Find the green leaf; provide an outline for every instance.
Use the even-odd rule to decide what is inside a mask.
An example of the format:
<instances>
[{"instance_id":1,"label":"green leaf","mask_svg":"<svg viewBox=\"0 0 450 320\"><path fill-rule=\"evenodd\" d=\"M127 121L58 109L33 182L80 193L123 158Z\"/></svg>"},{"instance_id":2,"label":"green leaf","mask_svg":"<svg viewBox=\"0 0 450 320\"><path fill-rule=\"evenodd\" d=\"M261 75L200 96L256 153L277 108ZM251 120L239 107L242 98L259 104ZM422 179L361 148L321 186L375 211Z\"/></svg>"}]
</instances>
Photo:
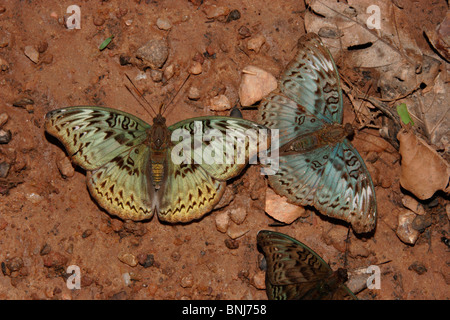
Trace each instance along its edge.
<instances>
[{"instance_id":1,"label":"green leaf","mask_svg":"<svg viewBox=\"0 0 450 320\"><path fill-rule=\"evenodd\" d=\"M414 122L411 117L408 111L407 107L405 103L403 103L397 106L397 112L404 124L412 123L410 124L414 126Z\"/></svg>"},{"instance_id":2,"label":"green leaf","mask_svg":"<svg viewBox=\"0 0 450 320\"><path fill-rule=\"evenodd\" d=\"M107 47L114 37L114 35L111 36L102 42L102 43L99 48L100 51L104 50Z\"/></svg>"}]
</instances>

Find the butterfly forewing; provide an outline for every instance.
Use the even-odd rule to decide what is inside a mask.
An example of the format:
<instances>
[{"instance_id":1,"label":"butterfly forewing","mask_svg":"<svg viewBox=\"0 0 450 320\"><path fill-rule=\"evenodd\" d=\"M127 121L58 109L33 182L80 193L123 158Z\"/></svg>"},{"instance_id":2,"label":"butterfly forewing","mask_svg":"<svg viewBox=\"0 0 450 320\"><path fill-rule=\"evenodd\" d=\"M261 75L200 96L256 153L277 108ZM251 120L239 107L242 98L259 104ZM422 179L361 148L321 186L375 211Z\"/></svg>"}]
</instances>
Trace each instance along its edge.
<instances>
[{"instance_id":1,"label":"butterfly forewing","mask_svg":"<svg viewBox=\"0 0 450 320\"><path fill-rule=\"evenodd\" d=\"M107 108L86 106L59 109L50 112L46 115L45 130L62 142L74 163L87 170L95 170L131 148L144 142L147 137L146 130L150 128L148 124L133 115L120 111Z\"/></svg>"},{"instance_id":2,"label":"butterfly forewing","mask_svg":"<svg viewBox=\"0 0 450 320\"><path fill-rule=\"evenodd\" d=\"M328 50L317 35L313 33L309 33L300 39L298 43L298 55L290 62L281 78L280 85L281 91L290 98L306 108L312 114L331 123L333 122L342 123L343 110L342 93L340 86L339 75L335 64Z\"/></svg>"}]
</instances>

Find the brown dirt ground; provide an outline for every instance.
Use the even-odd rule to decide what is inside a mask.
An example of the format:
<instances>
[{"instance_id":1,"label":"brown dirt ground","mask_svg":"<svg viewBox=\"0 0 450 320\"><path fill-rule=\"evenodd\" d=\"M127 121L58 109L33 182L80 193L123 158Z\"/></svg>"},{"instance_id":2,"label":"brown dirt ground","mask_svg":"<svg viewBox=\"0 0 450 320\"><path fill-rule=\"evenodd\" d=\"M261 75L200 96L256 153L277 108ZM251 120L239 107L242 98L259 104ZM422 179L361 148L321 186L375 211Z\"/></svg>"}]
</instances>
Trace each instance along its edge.
<instances>
[{"instance_id":1,"label":"brown dirt ground","mask_svg":"<svg viewBox=\"0 0 450 320\"><path fill-rule=\"evenodd\" d=\"M8 44L0 49L0 57L9 64L9 69L0 73L0 113L6 112L11 117L4 128L12 131L12 142L0 146L1 156L12 165L8 179L21 182L6 195L0 195L0 261L4 270L0 274L0 299L266 299L265 290L255 288L254 282L261 278L260 259L255 240L258 230L271 229L286 233L308 244L336 269L344 265L346 227L316 213L283 227L269 227L275 221L263 211L266 183L254 166L229 183L229 190L235 199L226 207L212 212L194 223L173 225L160 223L157 218L141 223L124 223L103 211L90 196L85 183L85 172L78 168L73 177L64 179L58 171L56 160L65 156L61 146L44 134L43 119L48 111L70 105L100 105L127 111L151 123L148 115L126 89L126 73L134 79L140 71L132 65L120 66L120 54L130 54L155 35L166 37L170 45L170 54L165 66L175 63L177 72L164 86L149 79L134 81L154 106L167 101L182 83L195 54L205 52L208 47L216 53L215 58L206 58L201 75L191 76L188 83L201 89L201 99L194 103L188 101L184 87L167 116L169 124L194 116L215 114L204 106L209 98L224 89L233 104L236 100L242 68L251 63L277 75L292 57L297 39L305 33L303 21L305 4L297 0L274 1L260 0L205 1L241 11L241 19L227 23L208 20L202 10L188 1L8 1L0 2L5 9L0 15L0 32ZM362 239L351 232L347 266L349 270L391 260L388 264L381 265L381 290L365 290L357 295L362 299L448 299L450 283L448 249L440 238L449 232L444 200L437 197L438 204L430 210L434 224L423 232L414 246L402 244L395 232L402 194L399 184L399 154L394 149L377 154L379 172L377 194L379 218L375 233ZM249 201L250 210L244 223L238 227L249 231L237 240L238 248L230 250L225 243L229 236L216 230L215 218L219 211L242 205L242 201ZM425 2L407 2L404 8L414 17L413 32L420 35L422 25L435 27L445 16L445 1ZM267 40L259 53L248 51L237 31L246 25L253 34L263 33ZM59 21L70 4L81 5L81 30L67 30ZM24 54L25 45L38 46L43 41L49 45L43 55L52 56L51 63L34 64ZM129 266L117 258L124 253L153 255L155 263L151 267ZM68 290L63 271L69 265L78 265L82 273L82 290ZM366 160L369 151L364 138L369 133L379 137L378 132L365 130L357 134L353 142ZM171 31L161 31L155 25L157 17L167 17L173 24ZM22 98L32 98L35 104L27 109L14 107L12 103ZM116 35L110 47L100 53L97 46L112 34ZM14 272L4 267L21 257L23 264ZM92 20L99 17L106 19L103 25L95 26ZM255 110L244 112L244 118L255 119ZM427 272L415 272L412 265L425 267ZM122 277L130 273L131 281L128 286ZM345 118L352 122L352 114L348 107ZM334 245L327 245L324 239L334 238Z\"/></svg>"}]
</instances>

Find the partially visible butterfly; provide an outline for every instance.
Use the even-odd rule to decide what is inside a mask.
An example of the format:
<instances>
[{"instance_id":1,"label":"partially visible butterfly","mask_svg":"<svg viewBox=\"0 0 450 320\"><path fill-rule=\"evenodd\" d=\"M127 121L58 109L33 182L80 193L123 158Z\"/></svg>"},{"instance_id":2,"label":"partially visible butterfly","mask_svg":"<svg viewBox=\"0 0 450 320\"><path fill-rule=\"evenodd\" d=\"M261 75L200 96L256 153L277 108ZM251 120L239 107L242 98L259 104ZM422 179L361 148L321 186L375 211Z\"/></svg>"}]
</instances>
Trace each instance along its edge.
<instances>
[{"instance_id":1,"label":"partially visible butterfly","mask_svg":"<svg viewBox=\"0 0 450 320\"><path fill-rule=\"evenodd\" d=\"M346 137L353 132L351 124L342 125L343 115L343 101L338 71L331 55L317 35L310 32L298 41L298 54L288 65L279 82L279 88L264 99L259 107L258 122L272 129L279 128L279 169L276 174L268 176L269 182L276 192L284 196L293 204L314 206L323 214L349 222L357 233L368 232L375 228L377 213L375 190L370 175L360 155Z\"/></svg>"},{"instance_id":2,"label":"partially visible butterfly","mask_svg":"<svg viewBox=\"0 0 450 320\"><path fill-rule=\"evenodd\" d=\"M171 222L186 222L200 218L213 209L223 194L227 180L239 174L253 154L249 149L244 133L248 129L259 130L265 127L249 120L220 116L208 116L188 119L167 127L166 122L160 111L153 120L153 125L148 124L134 115L110 108L87 106L77 106L51 111L46 116L45 127L46 131L60 140L74 163L87 170L87 183L90 193L100 205L110 213L124 219L139 220L150 219L156 211L160 220ZM185 152L174 148L181 143L191 146L190 162L186 161L176 164L171 157ZM214 150L219 156L219 161L195 163L197 158L207 150ZM184 139L171 140L172 133L178 129L185 134ZM217 136L208 141L202 141L202 136L212 132L219 133L223 138ZM225 158L227 147L235 153L234 164ZM236 161L241 154L239 143L244 143L245 161ZM237 137L238 143L226 136L227 130L232 130ZM200 142L193 140L200 133Z\"/></svg>"},{"instance_id":3,"label":"partially visible butterfly","mask_svg":"<svg viewBox=\"0 0 450 320\"><path fill-rule=\"evenodd\" d=\"M266 292L269 300L348 300L357 298L344 284L347 280L347 270L340 268L334 272L324 260L312 250L303 243L284 234L271 231L263 230L258 232L257 239L257 243L264 255L267 263L266 280Z\"/></svg>"}]
</instances>

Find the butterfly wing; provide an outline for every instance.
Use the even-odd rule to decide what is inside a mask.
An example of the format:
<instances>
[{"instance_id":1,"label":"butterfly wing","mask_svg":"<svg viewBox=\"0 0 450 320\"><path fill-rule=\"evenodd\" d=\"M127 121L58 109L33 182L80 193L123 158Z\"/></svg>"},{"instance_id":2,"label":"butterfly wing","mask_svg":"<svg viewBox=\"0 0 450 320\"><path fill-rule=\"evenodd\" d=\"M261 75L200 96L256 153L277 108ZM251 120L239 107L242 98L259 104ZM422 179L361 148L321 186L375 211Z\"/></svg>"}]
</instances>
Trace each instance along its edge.
<instances>
[{"instance_id":1,"label":"butterfly wing","mask_svg":"<svg viewBox=\"0 0 450 320\"><path fill-rule=\"evenodd\" d=\"M153 213L153 195L148 171L149 149L145 143L150 125L130 114L116 110L107 108L85 106L87 107L70 107L49 112L46 116L45 129L61 141L74 162L88 171L87 176L87 184L92 195L102 207L110 213L125 219L140 220L150 218Z\"/></svg>"},{"instance_id":2,"label":"butterfly wing","mask_svg":"<svg viewBox=\"0 0 450 320\"><path fill-rule=\"evenodd\" d=\"M267 261L266 282L266 290L269 300L324 299L357 299L355 295L337 278L327 263L309 247L299 241L281 233L265 230L261 230L257 236L257 244L262 250Z\"/></svg>"},{"instance_id":3,"label":"butterfly wing","mask_svg":"<svg viewBox=\"0 0 450 320\"><path fill-rule=\"evenodd\" d=\"M267 292L269 299L299 299L306 295L317 287L318 282L325 279L331 275L333 271L325 261L312 250L302 243L284 234L272 231L262 230L257 234L257 244L262 250L267 262L266 282Z\"/></svg>"},{"instance_id":4,"label":"butterfly wing","mask_svg":"<svg viewBox=\"0 0 450 320\"><path fill-rule=\"evenodd\" d=\"M343 105L342 92L340 86L340 80L336 65L329 51L323 44L319 36L313 33L308 33L300 38L298 42L298 51L297 55L286 68L281 78L280 85L281 91L288 97L307 109L311 113L329 123L342 123L343 111Z\"/></svg>"},{"instance_id":5,"label":"butterfly wing","mask_svg":"<svg viewBox=\"0 0 450 320\"><path fill-rule=\"evenodd\" d=\"M185 163L175 164L172 158L168 159L168 171L167 180L162 189L164 195L159 206L159 218L164 221L175 222L187 222L201 217L213 209L220 199L225 189L225 181L238 175L246 165L251 157L255 156L255 148L249 148L249 142L245 140L245 134L249 129L256 133L260 129L268 130L263 126L251 121L237 118L214 116L193 118L179 122L169 128L174 134L177 129L185 131L185 139L174 142L175 146L170 152L171 156L174 150L182 143L189 149L190 159ZM231 157L232 161L226 157L227 148L233 152ZM230 134L236 135L236 140L228 139ZM205 135L213 135L214 139L204 139ZM212 149L216 151L212 157L208 157ZM237 161L242 154L241 161ZM259 145L255 145L257 150Z\"/></svg>"}]
</instances>

